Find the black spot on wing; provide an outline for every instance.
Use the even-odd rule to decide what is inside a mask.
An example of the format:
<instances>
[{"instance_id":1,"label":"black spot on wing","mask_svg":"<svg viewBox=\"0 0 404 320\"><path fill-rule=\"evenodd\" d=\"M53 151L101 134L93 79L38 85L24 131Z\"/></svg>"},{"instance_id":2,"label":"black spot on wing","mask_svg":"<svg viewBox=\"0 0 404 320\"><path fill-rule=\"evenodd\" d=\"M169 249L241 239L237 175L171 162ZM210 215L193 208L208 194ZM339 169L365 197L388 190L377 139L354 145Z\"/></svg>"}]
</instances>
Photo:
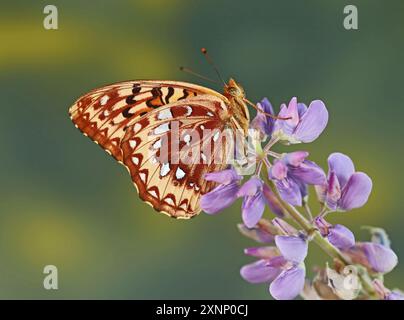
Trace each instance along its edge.
<instances>
[{"instance_id":1,"label":"black spot on wing","mask_svg":"<svg viewBox=\"0 0 404 320\"><path fill-rule=\"evenodd\" d=\"M174 88L172 87L168 87L168 92L165 98L166 105L167 104L169 103L169 99L173 96L174 92Z\"/></svg>"},{"instance_id":2,"label":"black spot on wing","mask_svg":"<svg viewBox=\"0 0 404 320\"><path fill-rule=\"evenodd\" d=\"M189 95L189 91L187 89L183 89L183 96L178 99L178 100L182 100L187 98Z\"/></svg>"},{"instance_id":3,"label":"black spot on wing","mask_svg":"<svg viewBox=\"0 0 404 320\"><path fill-rule=\"evenodd\" d=\"M134 100L134 95L131 95L126 98L126 103L130 105L131 104L137 103L136 102L135 98Z\"/></svg>"},{"instance_id":4,"label":"black spot on wing","mask_svg":"<svg viewBox=\"0 0 404 320\"><path fill-rule=\"evenodd\" d=\"M122 111L122 113L123 117L128 118L132 117L133 115L133 114L129 112L131 108L132 107L128 107L126 108Z\"/></svg>"},{"instance_id":5,"label":"black spot on wing","mask_svg":"<svg viewBox=\"0 0 404 320\"><path fill-rule=\"evenodd\" d=\"M133 86L132 93L134 94L138 94L141 90L141 86L138 84L134 84Z\"/></svg>"},{"instance_id":6,"label":"black spot on wing","mask_svg":"<svg viewBox=\"0 0 404 320\"><path fill-rule=\"evenodd\" d=\"M135 104L137 102L135 98L135 97L141 90L141 86L138 84L134 84L132 89L132 93L134 94L128 96L126 99L126 103L129 104Z\"/></svg>"},{"instance_id":7,"label":"black spot on wing","mask_svg":"<svg viewBox=\"0 0 404 320\"><path fill-rule=\"evenodd\" d=\"M164 103L162 99L163 94L160 87L156 87L151 90L152 97L153 98L147 101L146 100L146 105L151 108L156 108L161 106L165 104Z\"/></svg>"}]
</instances>

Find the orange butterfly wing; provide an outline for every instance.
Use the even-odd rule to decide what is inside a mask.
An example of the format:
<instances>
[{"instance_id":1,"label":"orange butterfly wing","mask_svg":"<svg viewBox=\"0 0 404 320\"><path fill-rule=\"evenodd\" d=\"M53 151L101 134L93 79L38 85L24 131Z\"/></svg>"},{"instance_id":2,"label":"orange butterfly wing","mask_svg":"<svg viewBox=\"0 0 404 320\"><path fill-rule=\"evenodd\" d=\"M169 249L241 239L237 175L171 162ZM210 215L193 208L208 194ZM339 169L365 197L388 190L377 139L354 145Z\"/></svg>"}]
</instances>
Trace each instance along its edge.
<instances>
[{"instance_id":1,"label":"orange butterfly wing","mask_svg":"<svg viewBox=\"0 0 404 320\"><path fill-rule=\"evenodd\" d=\"M224 130L227 124L221 117L221 113L226 112L226 105L218 98L208 95L203 95L170 104L152 112L146 116L138 120L129 127L122 142L123 160L129 171L142 199L153 206L156 210L177 218L189 218L197 214L201 211L199 204L200 196L211 190L216 184L204 180L205 173L222 170L228 165L227 160L232 150L232 144L222 138L221 134ZM174 147L177 141L178 145Z\"/></svg>"},{"instance_id":2,"label":"orange butterfly wing","mask_svg":"<svg viewBox=\"0 0 404 320\"><path fill-rule=\"evenodd\" d=\"M134 120L155 109L167 104L201 94L207 94L220 95L216 92L204 87L183 82L165 81L131 81L116 83L93 90L78 99L69 110L69 115L76 127L120 162L122 161L122 152L120 146L126 129Z\"/></svg>"},{"instance_id":3,"label":"orange butterfly wing","mask_svg":"<svg viewBox=\"0 0 404 320\"><path fill-rule=\"evenodd\" d=\"M215 183L203 180L205 173L224 169L227 165L226 158L231 147L225 143L220 143L220 148L215 148L212 142L217 132L221 132L230 122L224 120L228 111L228 102L225 97L213 90L200 86L183 82L165 81L130 81L113 84L96 89L78 99L69 110L70 117L78 129L127 167L142 199L153 206L156 210L177 218L189 218L201 212L199 204L200 196L214 188ZM166 153L167 162L156 161L156 156L160 156L161 148L155 148L160 140L168 134L160 128L167 128L174 120L178 125L178 133L180 141L180 150L176 151L169 149ZM184 141L186 130L197 132L203 139L196 143ZM184 164L185 152L196 155ZM202 134L203 129L212 129L211 134L206 136ZM207 147L209 155L205 156L199 151ZM176 155L180 160L174 163L170 159ZM171 113L172 118L166 116ZM183 147L188 143L188 148Z\"/></svg>"}]
</instances>

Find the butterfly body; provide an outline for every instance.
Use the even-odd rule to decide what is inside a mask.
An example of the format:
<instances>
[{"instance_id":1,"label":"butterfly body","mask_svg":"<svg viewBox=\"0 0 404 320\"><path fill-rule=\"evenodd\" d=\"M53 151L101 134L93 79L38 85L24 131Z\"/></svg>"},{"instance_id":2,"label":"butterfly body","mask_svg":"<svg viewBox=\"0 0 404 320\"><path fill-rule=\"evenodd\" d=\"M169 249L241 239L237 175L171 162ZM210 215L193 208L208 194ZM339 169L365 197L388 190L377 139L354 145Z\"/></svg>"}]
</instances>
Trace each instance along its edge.
<instances>
[{"instance_id":1,"label":"butterfly body","mask_svg":"<svg viewBox=\"0 0 404 320\"><path fill-rule=\"evenodd\" d=\"M222 170L227 167L227 156L233 151L228 143L219 141L221 148L213 149L217 133L228 129L233 132L240 130L246 136L248 128L249 116L247 107L244 102L244 89L231 79L225 87L223 95L213 90L200 86L183 82L146 80L121 82L96 89L79 98L69 110L70 117L77 128L108 152L119 162L126 166L142 200L152 205L155 210L176 218L191 218L200 212L199 200L201 196L214 188L216 183L204 181L204 175L209 172ZM174 148L173 139L178 137L178 147ZM221 161L214 161L217 156Z\"/></svg>"}]
</instances>

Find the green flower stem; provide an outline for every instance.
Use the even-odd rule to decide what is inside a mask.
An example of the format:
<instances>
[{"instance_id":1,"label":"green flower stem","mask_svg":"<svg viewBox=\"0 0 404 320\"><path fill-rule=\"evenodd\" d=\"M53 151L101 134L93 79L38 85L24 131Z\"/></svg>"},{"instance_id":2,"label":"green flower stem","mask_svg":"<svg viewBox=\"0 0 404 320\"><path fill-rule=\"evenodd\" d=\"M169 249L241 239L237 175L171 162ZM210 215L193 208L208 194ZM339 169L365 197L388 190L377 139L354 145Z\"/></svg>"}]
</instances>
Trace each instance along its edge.
<instances>
[{"instance_id":1,"label":"green flower stem","mask_svg":"<svg viewBox=\"0 0 404 320\"><path fill-rule=\"evenodd\" d=\"M306 215L310 221L313 221L313 216L309 206L306 200L302 200L304 201L303 206L304 212L305 210Z\"/></svg>"},{"instance_id":2,"label":"green flower stem","mask_svg":"<svg viewBox=\"0 0 404 320\"><path fill-rule=\"evenodd\" d=\"M284 201L281 197L273 181L269 179L265 171L263 175L265 181L272 190L280 204L283 208L298 225L303 229L322 250L328 254L331 258L340 260L344 265L349 265L350 261L341 253L339 249L334 246L325 238L321 234L315 226L310 222L293 206ZM370 278L367 273L359 273L358 276L361 281L363 289L370 296L375 296L375 291L372 284L372 280Z\"/></svg>"}]
</instances>

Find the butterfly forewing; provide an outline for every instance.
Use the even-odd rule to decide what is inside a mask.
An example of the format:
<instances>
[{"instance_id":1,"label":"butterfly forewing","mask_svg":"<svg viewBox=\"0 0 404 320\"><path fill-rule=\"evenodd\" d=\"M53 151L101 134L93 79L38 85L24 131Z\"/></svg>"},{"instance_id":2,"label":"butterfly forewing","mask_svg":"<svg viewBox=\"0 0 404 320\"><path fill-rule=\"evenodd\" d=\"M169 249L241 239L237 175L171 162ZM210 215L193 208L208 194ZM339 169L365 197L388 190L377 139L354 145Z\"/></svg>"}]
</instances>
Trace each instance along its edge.
<instances>
[{"instance_id":1,"label":"butterfly forewing","mask_svg":"<svg viewBox=\"0 0 404 320\"><path fill-rule=\"evenodd\" d=\"M78 99L73 106L69 109L70 116L76 127L107 151L118 161L122 161L122 154L120 145L126 129L134 120L142 116L155 109L170 103L198 95L208 93L212 94L213 91L203 87L181 82L159 81L128 81L114 84L96 89Z\"/></svg>"}]
</instances>

